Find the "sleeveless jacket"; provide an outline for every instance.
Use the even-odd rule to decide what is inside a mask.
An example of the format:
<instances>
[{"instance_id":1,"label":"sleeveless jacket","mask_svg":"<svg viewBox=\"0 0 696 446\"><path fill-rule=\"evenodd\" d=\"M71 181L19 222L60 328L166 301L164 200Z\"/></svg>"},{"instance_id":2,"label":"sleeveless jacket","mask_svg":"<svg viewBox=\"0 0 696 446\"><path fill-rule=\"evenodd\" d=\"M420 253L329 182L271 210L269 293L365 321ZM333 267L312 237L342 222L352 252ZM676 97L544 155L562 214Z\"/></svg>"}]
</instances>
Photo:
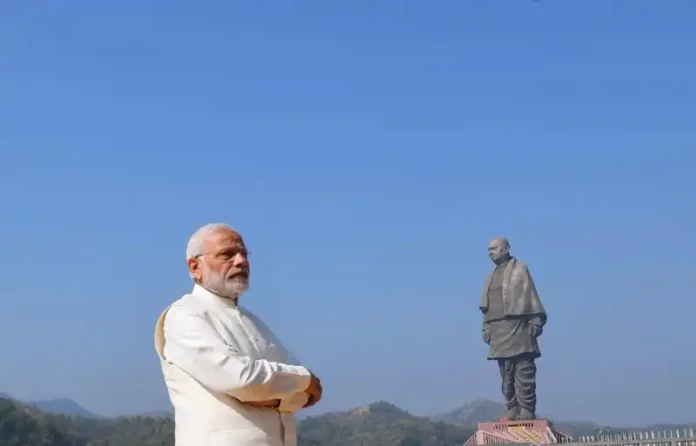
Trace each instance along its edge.
<instances>
[{"instance_id":1,"label":"sleeveless jacket","mask_svg":"<svg viewBox=\"0 0 696 446\"><path fill-rule=\"evenodd\" d=\"M272 332L254 314L235 305L233 301L219 297L196 285L192 291L165 309L157 321L155 332L155 345L168 391L175 413L175 446L296 446L296 434L293 413L301 409L308 399L304 391L308 387L311 374L281 344ZM243 402L265 401L279 398L281 403L278 409L253 407Z\"/></svg>"}]
</instances>

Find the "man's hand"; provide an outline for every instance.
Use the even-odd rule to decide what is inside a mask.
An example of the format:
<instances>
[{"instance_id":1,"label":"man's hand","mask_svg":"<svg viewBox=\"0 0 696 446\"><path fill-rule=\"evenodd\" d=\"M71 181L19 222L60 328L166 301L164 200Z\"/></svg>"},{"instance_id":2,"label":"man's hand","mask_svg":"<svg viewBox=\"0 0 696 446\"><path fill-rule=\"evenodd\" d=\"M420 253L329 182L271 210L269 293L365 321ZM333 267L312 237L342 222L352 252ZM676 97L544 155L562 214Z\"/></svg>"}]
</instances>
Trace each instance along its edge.
<instances>
[{"instance_id":1,"label":"man's hand","mask_svg":"<svg viewBox=\"0 0 696 446\"><path fill-rule=\"evenodd\" d=\"M490 330L484 330L483 333L483 339L486 344L490 345Z\"/></svg>"},{"instance_id":2,"label":"man's hand","mask_svg":"<svg viewBox=\"0 0 696 446\"><path fill-rule=\"evenodd\" d=\"M529 325L530 331L530 333L532 337L536 338L542 334L542 327L541 327L537 325L531 324Z\"/></svg>"},{"instance_id":3,"label":"man's hand","mask_svg":"<svg viewBox=\"0 0 696 446\"><path fill-rule=\"evenodd\" d=\"M309 408L315 404L321 399L323 390L320 380L312 373L311 380L309 386L305 389L305 393L308 395L308 399L307 403L302 408Z\"/></svg>"}]
</instances>

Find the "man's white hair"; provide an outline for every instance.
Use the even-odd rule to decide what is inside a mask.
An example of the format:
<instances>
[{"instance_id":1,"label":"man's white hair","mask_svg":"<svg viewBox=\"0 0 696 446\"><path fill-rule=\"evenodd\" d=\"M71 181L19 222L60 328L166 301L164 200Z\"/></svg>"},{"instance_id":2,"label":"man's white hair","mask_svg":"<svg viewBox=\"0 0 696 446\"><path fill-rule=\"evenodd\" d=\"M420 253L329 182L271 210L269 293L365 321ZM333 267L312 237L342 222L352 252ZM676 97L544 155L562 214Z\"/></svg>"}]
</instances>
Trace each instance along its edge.
<instances>
[{"instance_id":1,"label":"man's white hair","mask_svg":"<svg viewBox=\"0 0 696 446\"><path fill-rule=\"evenodd\" d=\"M196 230L190 238L187 245L186 252L186 258L187 262L191 258L204 254L203 249L207 237L220 231L225 230L235 232L237 231L228 224L220 223L211 223L203 226Z\"/></svg>"}]
</instances>

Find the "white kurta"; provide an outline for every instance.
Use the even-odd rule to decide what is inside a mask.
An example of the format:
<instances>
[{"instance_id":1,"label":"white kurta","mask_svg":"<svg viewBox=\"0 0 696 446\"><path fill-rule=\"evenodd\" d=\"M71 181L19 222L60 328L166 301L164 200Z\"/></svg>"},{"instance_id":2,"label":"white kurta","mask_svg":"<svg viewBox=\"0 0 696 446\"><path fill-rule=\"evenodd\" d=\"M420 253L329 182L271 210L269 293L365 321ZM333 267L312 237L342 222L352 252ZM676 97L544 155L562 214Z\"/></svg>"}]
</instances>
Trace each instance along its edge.
<instances>
[{"instance_id":1,"label":"white kurta","mask_svg":"<svg viewBox=\"0 0 696 446\"><path fill-rule=\"evenodd\" d=\"M296 446L296 433L293 413L301 409L308 399L304 391L310 383L310 373L281 344L272 332L252 313L235 305L233 301L219 297L197 285L193 291L171 305L160 315L155 332L155 345L175 414L176 446ZM242 403L246 401L262 401L280 398L280 409L258 408Z\"/></svg>"}]
</instances>

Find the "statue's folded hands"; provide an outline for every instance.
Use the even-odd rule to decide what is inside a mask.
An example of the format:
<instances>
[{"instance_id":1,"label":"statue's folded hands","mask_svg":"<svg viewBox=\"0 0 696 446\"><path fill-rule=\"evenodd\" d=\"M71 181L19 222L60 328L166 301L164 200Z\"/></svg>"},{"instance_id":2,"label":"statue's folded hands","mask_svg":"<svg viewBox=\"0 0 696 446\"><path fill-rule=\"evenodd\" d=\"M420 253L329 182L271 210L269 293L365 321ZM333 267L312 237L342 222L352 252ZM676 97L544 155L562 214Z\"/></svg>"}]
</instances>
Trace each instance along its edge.
<instances>
[{"instance_id":1,"label":"statue's folded hands","mask_svg":"<svg viewBox=\"0 0 696 446\"><path fill-rule=\"evenodd\" d=\"M539 337L542 333L544 329L540 326L534 324L530 324L529 327L531 336L535 338Z\"/></svg>"},{"instance_id":2,"label":"statue's folded hands","mask_svg":"<svg viewBox=\"0 0 696 446\"><path fill-rule=\"evenodd\" d=\"M490 329L484 329L483 332L483 339L486 344L490 345L491 338Z\"/></svg>"}]
</instances>

